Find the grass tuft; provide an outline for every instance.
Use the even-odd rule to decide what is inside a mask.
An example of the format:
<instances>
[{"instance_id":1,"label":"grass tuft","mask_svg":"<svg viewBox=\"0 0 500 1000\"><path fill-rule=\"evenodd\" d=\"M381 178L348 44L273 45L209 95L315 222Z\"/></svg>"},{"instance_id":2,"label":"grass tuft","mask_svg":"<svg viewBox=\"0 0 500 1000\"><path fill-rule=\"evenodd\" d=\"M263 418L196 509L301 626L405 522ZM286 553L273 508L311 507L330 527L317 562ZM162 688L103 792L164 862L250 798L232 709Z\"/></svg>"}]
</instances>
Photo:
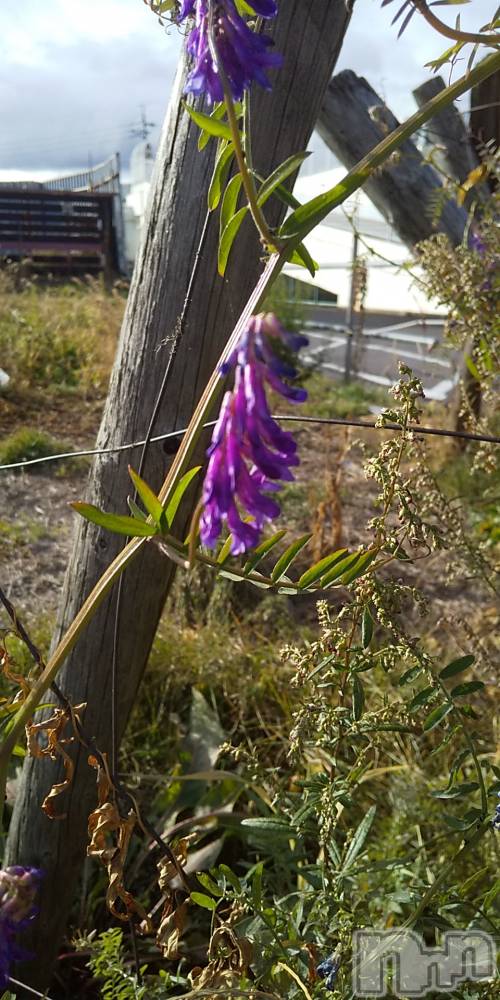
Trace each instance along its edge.
<instances>
[{"instance_id":1,"label":"grass tuft","mask_svg":"<svg viewBox=\"0 0 500 1000\"><path fill-rule=\"evenodd\" d=\"M68 450L68 446L45 432L28 427L24 427L7 436L0 444L0 464L5 465L18 462L22 462L45 457Z\"/></svg>"}]
</instances>

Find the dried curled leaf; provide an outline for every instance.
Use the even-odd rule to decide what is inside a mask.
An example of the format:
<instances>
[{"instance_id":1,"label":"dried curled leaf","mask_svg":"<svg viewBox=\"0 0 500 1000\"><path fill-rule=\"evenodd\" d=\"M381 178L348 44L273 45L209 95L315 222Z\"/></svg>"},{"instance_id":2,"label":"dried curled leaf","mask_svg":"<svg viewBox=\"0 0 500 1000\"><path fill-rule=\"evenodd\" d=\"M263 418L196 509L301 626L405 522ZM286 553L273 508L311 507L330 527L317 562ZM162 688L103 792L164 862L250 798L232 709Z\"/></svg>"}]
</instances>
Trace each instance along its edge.
<instances>
[{"instance_id":1,"label":"dried curled leaf","mask_svg":"<svg viewBox=\"0 0 500 1000\"><path fill-rule=\"evenodd\" d=\"M92 857L97 857L107 869L109 882L106 897L106 903L111 913L121 921L126 921L134 914L138 915L145 930L152 931L152 924L144 909L125 888L124 879L124 868L132 834L137 821L136 812L131 808L126 818L121 817L115 802L109 799L112 788L112 781L106 768L91 755L88 762L98 771L98 806L89 816L88 827L90 842L87 849L87 854Z\"/></svg>"},{"instance_id":2,"label":"dried curled leaf","mask_svg":"<svg viewBox=\"0 0 500 1000\"><path fill-rule=\"evenodd\" d=\"M68 723L74 728L74 722L81 723L81 716L87 704L83 703L73 708L59 708L55 710L52 716L37 723L30 722L26 727L27 743L28 754L34 758L49 758L54 761L60 756L64 762L65 776L64 781L54 784L42 804L42 809L50 819L66 819L66 814L56 814L54 800L68 788L72 781L74 770L74 763L65 748L76 740L74 735L65 736L64 732ZM41 745L39 741L40 736L45 737L45 744Z\"/></svg>"},{"instance_id":3,"label":"dried curled leaf","mask_svg":"<svg viewBox=\"0 0 500 1000\"><path fill-rule=\"evenodd\" d=\"M223 924L215 930L212 936L209 949L209 964L204 968L194 968L190 975L193 985L193 991L202 990L206 991L211 988L219 990L227 990L233 987L237 987L247 971L252 958L252 946L249 940L243 937L237 937L232 927L227 924Z\"/></svg>"},{"instance_id":4,"label":"dried curled leaf","mask_svg":"<svg viewBox=\"0 0 500 1000\"><path fill-rule=\"evenodd\" d=\"M156 939L156 943L162 952L164 958L171 960L177 960L179 957L179 943L186 923L189 901L185 900L178 906L176 906L173 897L169 896L165 903Z\"/></svg>"},{"instance_id":5,"label":"dried curled leaf","mask_svg":"<svg viewBox=\"0 0 500 1000\"><path fill-rule=\"evenodd\" d=\"M170 846L173 856L172 860L166 857L162 857L158 863L159 877L159 885L161 890L166 893L171 891L171 881L178 876L184 867L187 859L188 849L191 843L195 841L198 835L194 833L171 844ZM173 862L175 857L177 864Z\"/></svg>"}]
</instances>

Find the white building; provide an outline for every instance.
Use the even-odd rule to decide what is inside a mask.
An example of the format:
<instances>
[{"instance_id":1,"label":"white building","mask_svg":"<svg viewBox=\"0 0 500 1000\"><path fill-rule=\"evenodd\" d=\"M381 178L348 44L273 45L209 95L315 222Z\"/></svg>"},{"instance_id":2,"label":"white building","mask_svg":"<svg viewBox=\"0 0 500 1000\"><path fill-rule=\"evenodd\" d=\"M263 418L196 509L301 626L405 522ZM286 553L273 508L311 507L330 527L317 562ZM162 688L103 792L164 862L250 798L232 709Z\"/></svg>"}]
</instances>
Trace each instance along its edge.
<instances>
[{"instance_id":1,"label":"white building","mask_svg":"<svg viewBox=\"0 0 500 1000\"><path fill-rule=\"evenodd\" d=\"M350 217L359 235L358 252L368 266L368 279L365 310L371 313L422 314L439 313L439 308L428 300L420 289L414 275L419 273L415 267L409 273L410 253L363 191L359 191L331 214L307 239L306 244L313 258L320 266L314 280L305 269L292 264L286 266L285 275L307 285L296 285L295 294L298 299L306 293L307 300L317 298L313 288L317 289L319 298L336 297L339 308L347 308L350 297L354 232ZM154 161L152 149L147 140L137 144L132 151L130 165L130 183L124 187L125 256L132 267L141 237ZM310 146L314 154L304 163L293 192L300 201L305 201L333 187L346 173L318 136L314 134ZM308 294L306 286L312 286Z\"/></svg>"},{"instance_id":2,"label":"white building","mask_svg":"<svg viewBox=\"0 0 500 1000\"><path fill-rule=\"evenodd\" d=\"M145 217L148 196L155 158L151 144L147 141L142 141L133 148L130 159L130 180L128 184L122 184L125 249L125 258L131 270L140 244Z\"/></svg>"}]
</instances>

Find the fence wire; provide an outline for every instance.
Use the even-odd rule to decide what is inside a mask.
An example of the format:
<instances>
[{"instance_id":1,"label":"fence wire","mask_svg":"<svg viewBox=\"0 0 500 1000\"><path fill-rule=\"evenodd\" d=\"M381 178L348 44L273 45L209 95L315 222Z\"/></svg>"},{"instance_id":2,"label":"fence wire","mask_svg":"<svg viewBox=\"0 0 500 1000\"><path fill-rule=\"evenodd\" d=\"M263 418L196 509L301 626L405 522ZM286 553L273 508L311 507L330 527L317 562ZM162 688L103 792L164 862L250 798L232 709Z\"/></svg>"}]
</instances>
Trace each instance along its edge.
<instances>
[{"instance_id":1,"label":"fence wire","mask_svg":"<svg viewBox=\"0 0 500 1000\"><path fill-rule=\"evenodd\" d=\"M18 469L22 469L43 463L118 453L140 447L148 443L156 443L170 439L181 438L189 429L186 427L134 442L103 448L96 448L71 451L0 465L0 472ZM378 431L402 431L402 425L391 422L380 424L375 421L367 421L354 419L332 418L325 418L309 416L274 414L273 418L280 421L310 424L365 428ZM414 425L408 425L407 430L417 435L424 435L444 437L495 444L500 444L500 437L491 435ZM215 426L216 420L204 423L203 428L210 428Z\"/></svg>"}]
</instances>

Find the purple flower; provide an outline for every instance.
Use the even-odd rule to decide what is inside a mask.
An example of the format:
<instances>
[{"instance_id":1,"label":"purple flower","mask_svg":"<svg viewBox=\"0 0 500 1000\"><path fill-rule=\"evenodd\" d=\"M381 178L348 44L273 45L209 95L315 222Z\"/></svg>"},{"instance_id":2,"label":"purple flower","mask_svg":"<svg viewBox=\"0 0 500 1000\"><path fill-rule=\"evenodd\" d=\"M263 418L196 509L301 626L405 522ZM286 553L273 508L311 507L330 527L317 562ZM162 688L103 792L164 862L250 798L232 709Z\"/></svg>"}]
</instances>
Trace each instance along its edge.
<instances>
[{"instance_id":1,"label":"purple flower","mask_svg":"<svg viewBox=\"0 0 500 1000\"><path fill-rule=\"evenodd\" d=\"M495 814L492 821L493 828L500 831L500 802L496 807ZM500 791L498 794L500 798Z\"/></svg>"},{"instance_id":2,"label":"purple flower","mask_svg":"<svg viewBox=\"0 0 500 1000\"><path fill-rule=\"evenodd\" d=\"M340 959L337 954L333 954L322 961L317 967L316 972L325 982L325 987L329 990L334 990L337 976L340 965Z\"/></svg>"},{"instance_id":3,"label":"purple flower","mask_svg":"<svg viewBox=\"0 0 500 1000\"><path fill-rule=\"evenodd\" d=\"M233 0L182 0L178 21L195 14L195 25L187 38L187 50L194 61L194 66L188 78L186 90L197 95L205 93L213 103L224 100L224 91L211 44L215 45L234 99L241 100L246 89L255 81L267 89L271 87L266 75L268 69L277 68L282 64L282 56L269 50L273 44L271 39L252 30L244 19L239 14ZM252 7L258 15L268 18L277 15L276 0L254 0Z\"/></svg>"},{"instance_id":4,"label":"purple flower","mask_svg":"<svg viewBox=\"0 0 500 1000\"><path fill-rule=\"evenodd\" d=\"M273 314L261 314L251 318L234 352L222 368L222 375L235 370L235 388L225 394L208 453L209 460L202 496L204 508L200 524L201 541L209 547L215 546L225 521L233 537L231 552L239 555L258 543L263 524L279 516L280 508L276 501L266 494L280 490L279 481L294 480L291 468L299 464L296 442L290 433L283 431L271 415L266 395L266 383L279 394L294 402L303 401L307 395L304 389L289 385L287 380L295 378L297 373L286 358L281 358L276 348L295 352L307 343L307 338L286 331ZM241 519L241 510L251 516L251 521Z\"/></svg>"},{"instance_id":5,"label":"purple flower","mask_svg":"<svg viewBox=\"0 0 500 1000\"><path fill-rule=\"evenodd\" d=\"M13 962L29 957L16 941L17 934L31 923L36 915L35 898L38 889L41 873L38 869L28 867L15 866L0 870L0 987L4 988L8 985L11 966Z\"/></svg>"},{"instance_id":6,"label":"purple flower","mask_svg":"<svg viewBox=\"0 0 500 1000\"><path fill-rule=\"evenodd\" d=\"M473 230L469 230L468 239L468 248L478 254L484 262L486 257L485 269L488 276L480 286L480 291L485 292L496 291L496 287L498 282L499 268L499 260L498 256L493 256L488 259L488 245L483 235L477 228Z\"/></svg>"},{"instance_id":7,"label":"purple flower","mask_svg":"<svg viewBox=\"0 0 500 1000\"><path fill-rule=\"evenodd\" d=\"M469 230L468 241L468 248L476 252L482 257L484 257L487 248L484 240L481 234L476 230Z\"/></svg>"}]
</instances>

